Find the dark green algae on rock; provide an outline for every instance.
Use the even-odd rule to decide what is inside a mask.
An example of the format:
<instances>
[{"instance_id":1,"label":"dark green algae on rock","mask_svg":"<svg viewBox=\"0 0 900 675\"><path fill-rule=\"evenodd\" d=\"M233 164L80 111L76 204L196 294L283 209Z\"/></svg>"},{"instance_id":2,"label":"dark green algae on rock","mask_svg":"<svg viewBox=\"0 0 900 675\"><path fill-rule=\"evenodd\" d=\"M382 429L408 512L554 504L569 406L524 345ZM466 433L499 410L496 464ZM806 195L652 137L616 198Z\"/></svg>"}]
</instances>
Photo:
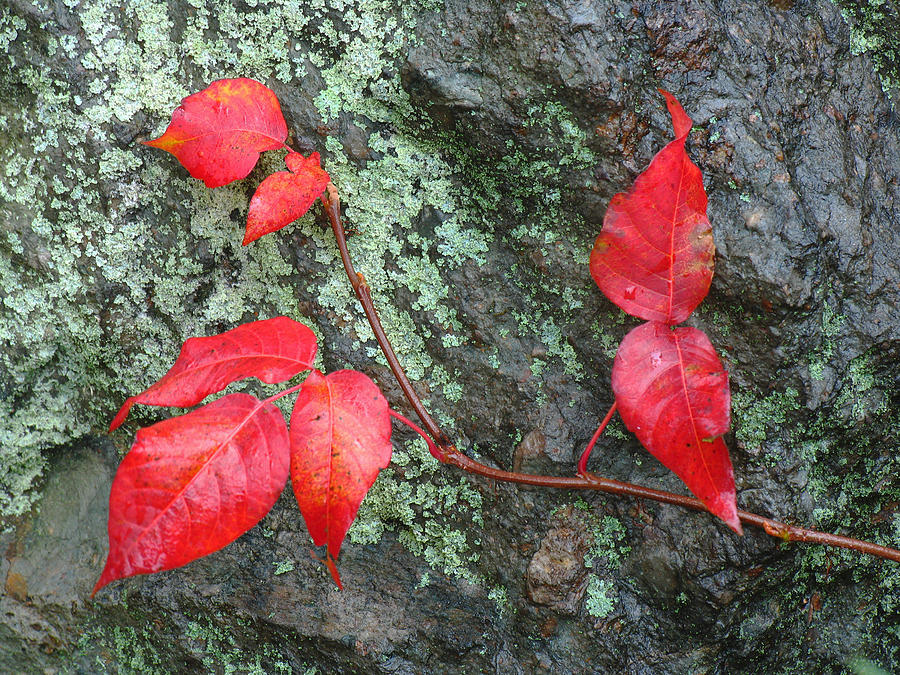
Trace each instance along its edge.
<instances>
[{"instance_id":1,"label":"dark green algae on rock","mask_svg":"<svg viewBox=\"0 0 900 675\"><path fill-rule=\"evenodd\" d=\"M455 2L403 5L386 2L12 2L0 8L3 173L0 177L2 340L11 346L0 355L0 481L4 516L0 670L12 672L852 672L860 657L889 671L898 667L898 574L894 564L814 547L783 547L757 531L738 539L708 517L654 504L488 484L437 466L417 443L398 431L396 462L377 485L342 555L343 594L308 555L309 541L288 493L263 522L231 546L184 569L122 582L88 600L105 551L105 493L131 432L167 413L143 410L131 428L106 439L103 427L123 399L161 376L189 335L217 333L250 318L286 314L311 325L323 340L323 368L358 367L375 377L394 406L403 406L340 270L330 234L311 218L243 250L239 245L249 195L281 158L271 157L247 180L213 192L190 180L175 162L136 143L159 134L180 98L220 77L252 76L276 90L298 146L319 151L344 196L354 257L374 288L389 332L420 391L459 445L500 466L567 474L609 403L610 354L632 324L602 298L587 275L586 259L611 194L625 189L671 134L657 86L675 92L695 122L688 151L704 173L719 256L711 295L690 322L708 332L730 368L735 404L731 445L741 507L897 546L900 298L897 122L871 58L859 50L858 25L830 3L660 2ZM615 424L591 466L597 473L678 491L680 484Z\"/></svg>"}]
</instances>

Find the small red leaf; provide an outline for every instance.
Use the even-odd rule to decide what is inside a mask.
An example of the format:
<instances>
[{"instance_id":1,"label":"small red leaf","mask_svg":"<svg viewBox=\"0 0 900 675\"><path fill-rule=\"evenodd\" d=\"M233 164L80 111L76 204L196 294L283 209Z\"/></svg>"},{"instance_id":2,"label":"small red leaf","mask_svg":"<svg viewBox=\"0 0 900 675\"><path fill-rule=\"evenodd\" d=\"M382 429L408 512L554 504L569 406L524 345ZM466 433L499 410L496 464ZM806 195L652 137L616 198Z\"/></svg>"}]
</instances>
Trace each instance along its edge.
<instances>
[{"instance_id":1,"label":"small red leaf","mask_svg":"<svg viewBox=\"0 0 900 675\"><path fill-rule=\"evenodd\" d=\"M740 534L741 526L737 513L733 471L728 452L721 435L727 432L730 424L730 392L727 373L709 340L703 332L691 327L672 328L660 322L648 322L630 331L622 341L613 364L612 385L618 410L626 426L657 459L679 476L708 509Z\"/></svg>"},{"instance_id":2,"label":"small red leaf","mask_svg":"<svg viewBox=\"0 0 900 675\"><path fill-rule=\"evenodd\" d=\"M684 148L691 125L690 119L672 95L663 91L677 137L655 156L650 165L637 179L629 192L616 194L612 199L605 216L603 228L595 243L590 260L591 275L605 295L625 312L642 319L672 324L684 321L708 293L713 273L715 248L707 215L707 201L700 169L689 160Z\"/></svg>"},{"instance_id":3,"label":"small red leaf","mask_svg":"<svg viewBox=\"0 0 900 675\"><path fill-rule=\"evenodd\" d=\"M224 547L256 524L271 508L283 490L289 471L289 438L283 416L277 407L242 393L234 393L180 417L169 419L138 431L134 445L121 464L112 485L108 528L110 549L105 567L93 593L116 579L178 567Z\"/></svg>"},{"instance_id":4,"label":"small red leaf","mask_svg":"<svg viewBox=\"0 0 900 675\"><path fill-rule=\"evenodd\" d=\"M110 425L110 430L114 430L123 423L132 406L137 403L149 405L191 407L209 395L221 391L234 381L254 376L267 383L281 382L312 368L317 346L316 337L307 326L286 317L277 317L271 319L248 323L216 336L188 339L184 344L176 362L163 378L142 393L127 399Z\"/></svg>"},{"instance_id":5,"label":"small red leaf","mask_svg":"<svg viewBox=\"0 0 900 675\"><path fill-rule=\"evenodd\" d=\"M304 215L315 201L324 191L329 181L329 176L320 166L320 153L313 153L307 158L300 153L290 152L285 159L289 172L278 172L267 177L258 187L250 202L244 245L248 244L264 235L282 228Z\"/></svg>"},{"instance_id":6,"label":"small red leaf","mask_svg":"<svg viewBox=\"0 0 900 675\"><path fill-rule=\"evenodd\" d=\"M344 538L364 497L376 479L378 472L389 464L392 447L390 442L391 426L387 403L377 386L365 375L356 371L342 370L325 376L314 370L303 384L290 420L291 458L291 479L295 495L315 546L327 545L328 560L337 559ZM336 569L328 566L339 585Z\"/></svg>"},{"instance_id":7,"label":"small red leaf","mask_svg":"<svg viewBox=\"0 0 900 675\"><path fill-rule=\"evenodd\" d=\"M261 152L283 147L287 134L287 127L276 95L264 85L250 78L216 80L202 91L188 96L174 112L166 132L160 137L143 144L162 149L174 155L193 177L203 180L208 188L218 187L246 177L255 166Z\"/></svg>"}]
</instances>

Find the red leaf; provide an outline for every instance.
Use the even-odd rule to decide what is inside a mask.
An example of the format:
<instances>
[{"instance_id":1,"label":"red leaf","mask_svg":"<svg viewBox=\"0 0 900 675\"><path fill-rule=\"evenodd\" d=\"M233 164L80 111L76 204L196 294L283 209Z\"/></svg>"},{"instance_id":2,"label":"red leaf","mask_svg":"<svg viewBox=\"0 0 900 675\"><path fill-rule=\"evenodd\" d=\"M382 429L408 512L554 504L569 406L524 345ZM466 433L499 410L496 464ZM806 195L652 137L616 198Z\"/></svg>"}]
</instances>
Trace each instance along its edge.
<instances>
[{"instance_id":1,"label":"red leaf","mask_svg":"<svg viewBox=\"0 0 900 675\"><path fill-rule=\"evenodd\" d=\"M377 386L365 375L356 371L342 370L325 376L314 370L303 384L290 420L291 456L291 479L299 507L316 546L327 545L328 560L337 559L344 538L364 497L374 482L380 469L385 468L390 461L392 447L390 442L391 426L387 403ZM339 586L340 581L333 563L329 568Z\"/></svg>"},{"instance_id":2,"label":"red leaf","mask_svg":"<svg viewBox=\"0 0 900 675\"><path fill-rule=\"evenodd\" d=\"M174 155L193 177L203 180L208 188L218 187L246 177L255 166L261 152L283 147L287 136L287 127L277 98L274 93L264 85L250 78L216 80L202 91L188 96L174 112L170 123L163 136L143 144L162 149Z\"/></svg>"},{"instance_id":3,"label":"red leaf","mask_svg":"<svg viewBox=\"0 0 900 675\"><path fill-rule=\"evenodd\" d=\"M264 235L282 228L304 215L315 201L324 191L330 179L328 174L320 168L320 153L313 153L307 158L300 153L290 152L284 160L291 172L278 172L267 177L258 187L250 202L244 245L248 244Z\"/></svg>"},{"instance_id":4,"label":"red leaf","mask_svg":"<svg viewBox=\"0 0 900 675\"><path fill-rule=\"evenodd\" d=\"M114 430L123 423L132 406L137 403L149 405L191 407L209 395L221 391L234 381L254 376L267 383L274 383L286 380L303 371L311 369L317 348L315 335L307 326L286 317L275 318L244 324L234 329L215 336L188 339L184 344L176 362L163 378L142 393L127 399L110 425L110 430Z\"/></svg>"},{"instance_id":5,"label":"red leaf","mask_svg":"<svg viewBox=\"0 0 900 675\"><path fill-rule=\"evenodd\" d=\"M700 170L689 159L684 148L692 122L673 96L663 90L677 137L655 156L650 165L637 179L629 192L616 194L612 199L605 216L603 228L595 243L590 260L590 271L598 286L610 300L631 315L644 319L672 324L684 321L708 293L713 273L715 248L710 225L706 215L707 201Z\"/></svg>"},{"instance_id":6,"label":"red leaf","mask_svg":"<svg viewBox=\"0 0 900 675\"><path fill-rule=\"evenodd\" d=\"M737 513L734 479L727 448L721 438L730 426L730 392L727 373L705 333L690 327L672 328L660 322L648 322L630 331L622 341L613 364L612 385L620 415L626 426L656 458L680 477L691 491L716 515L740 534L741 528Z\"/></svg>"},{"instance_id":7,"label":"red leaf","mask_svg":"<svg viewBox=\"0 0 900 675\"><path fill-rule=\"evenodd\" d=\"M237 392L180 417L169 419L138 431L134 445L121 464L112 485L108 528L110 549L105 568L93 592L116 579L178 567L224 547L256 524L271 508L283 490L289 471L289 438L283 416L276 406Z\"/></svg>"}]
</instances>

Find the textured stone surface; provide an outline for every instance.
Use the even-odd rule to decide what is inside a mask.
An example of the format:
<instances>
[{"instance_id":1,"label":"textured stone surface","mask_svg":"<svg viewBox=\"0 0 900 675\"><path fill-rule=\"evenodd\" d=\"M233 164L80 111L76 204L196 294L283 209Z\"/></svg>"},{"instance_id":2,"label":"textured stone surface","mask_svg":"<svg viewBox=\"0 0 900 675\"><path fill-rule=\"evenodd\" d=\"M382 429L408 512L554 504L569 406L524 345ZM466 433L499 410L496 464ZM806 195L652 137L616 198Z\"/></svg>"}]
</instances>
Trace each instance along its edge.
<instances>
[{"instance_id":1,"label":"textured stone surface","mask_svg":"<svg viewBox=\"0 0 900 675\"><path fill-rule=\"evenodd\" d=\"M739 539L707 516L649 503L490 484L438 466L420 445L398 431L394 464L377 483L342 554L343 594L309 555L309 540L288 492L265 520L231 547L180 570L126 581L87 599L103 561L105 500L113 472L138 423L160 418L161 411L139 411L131 426L107 438L103 428L120 402L164 373L185 337L222 331L250 318L286 314L311 325L323 339L323 368L358 367L375 377L394 406L404 407L349 290L328 232L312 217L244 249L239 246L249 195L281 158L270 156L247 180L212 191L189 179L173 159L136 142L159 134L180 98L219 77L252 76L276 90L298 147L318 150L344 196L354 258L374 288L388 331L419 390L458 444L495 465L567 474L608 405L611 357L631 322L601 297L587 274L587 257L611 194L625 189L671 134L658 86L675 92L695 122L687 149L704 172L718 254L712 294L689 322L707 331L732 373L735 424L730 438L741 507L894 545L900 544L898 462L900 418L900 137L889 94L893 55L876 53L893 9L823 2L463 2L430 3L183 0L7 1L0 9L0 305L0 481L1 539L0 672L143 672L424 672L829 672L852 668L860 657L893 671L900 662L900 577L895 565L839 551L780 546L758 531ZM614 423L593 455L592 471L677 491L681 485ZM529 565L555 551L572 552L572 575L558 575L549 604L528 595Z\"/></svg>"},{"instance_id":2,"label":"textured stone surface","mask_svg":"<svg viewBox=\"0 0 900 675\"><path fill-rule=\"evenodd\" d=\"M579 519L571 517L572 508L566 510L564 517L553 523L542 540L538 549L529 562L526 580L527 597L531 603L548 607L568 613L575 613L580 608L587 581L587 569L585 565L585 554L588 547L586 529Z\"/></svg>"}]
</instances>

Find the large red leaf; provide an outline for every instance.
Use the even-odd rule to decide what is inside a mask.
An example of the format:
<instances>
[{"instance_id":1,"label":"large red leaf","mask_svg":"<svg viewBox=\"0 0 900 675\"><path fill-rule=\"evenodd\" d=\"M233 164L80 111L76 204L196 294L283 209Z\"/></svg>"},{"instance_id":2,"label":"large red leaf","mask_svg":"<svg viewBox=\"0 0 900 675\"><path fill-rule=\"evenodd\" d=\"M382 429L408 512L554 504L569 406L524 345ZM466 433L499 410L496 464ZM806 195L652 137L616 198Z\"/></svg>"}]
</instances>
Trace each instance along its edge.
<instances>
[{"instance_id":1,"label":"large red leaf","mask_svg":"<svg viewBox=\"0 0 900 675\"><path fill-rule=\"evenodd\" d=\"M190 407L200 402L208 395L221 391L232 382L249 377L256 377L267 383L281 382L312 368L317 346L316 337L308 327L287 317L277 317L271 319L248 323L219 335L202 338L191 338L186 341L174 365L160 380L142 393L127 399L110 425L110 430L114 430L123 423L133 405L139 403L148 405Z\"/></svg>"},{"instance_id":2,"label":"large red leaf","mask_svg":"<svg viewBox=\"0 0 900 675\"><path fill-rule=\"evenodd\" d=\"M324 376L316 370L312 372L303 385L292 413L290 425L291 453L291 479L295 495L315 546L326 545L329 567L339 587L340 582L334 563L346 534L364 497L376 479L378 472L389 464L391 455L391 426L387 403L377 386L364 374L354 371L343 370Z\"/></svg>"},{"instance_id":3,"label":"large red leaf","mask_svg":"<svg viewBox=\"0 0 900 675\"><path fill-rule=\"evenodd\" d=\"M274 93L264 85L250 78L216 80L202 91L188 96L174 112L166 132L161 137L144 143L173 154L193 177L203 180L208 188L218 187L246 177L255 166L261 152L283 147L287 134L287 127L277 98Z\"/></svg>"},{"instance_id":4,"label":"large red leaf","mask_svg":"<svg viewBox=\"0 0 900 675\"><path fill-rule=\"evenodd\" d=\"M630 331L622 341L613 364L612 385L618 410L626 426L656 458L680 477L691 491L714 513L740 534L741 526L737 514L733 472L727 448L721 437L730 426L730 392L727 373L709 340L703 332L691 327L674 328L659 322L648 322Z\"/></svg>"},{"instance_id":5,"label":"large red leaf","mask_svg":"<svg viewBox=\"0 0 900 675\"><path fill-rule=\"evenodd\" d=\"M329 181L329 176L320 166L320 153L313 153L307 158L300 153L290 152L285 159L289 172L278 172L267 177L258 187L250 202L245 237L242 245L248 244L264 235L282 228L304 215L315 201L324 191Z\"/></svg>"},{"instance_id":6,"label":"large red leaf","mask_svg":"<svg viewBox=\"0 0 900 675\"><path fill-rule=\"evenodd\" d=\"M706 215L707 201L700 170L690 160L685 151L685 143L692 123L676 99L669 92L662 91L671 115L676 138L655 156L650 165L637 179L629 192L616 194L612 199L605 216L602 230L594 245L590 260L591 275L607 297L626 312L642 319L674 324L685 320L708 293L713 273L715 248L710 225Z\"/></svg>"},{"instance_id":7,"label":"large red leaf","mask_svg":"<svg viewBox=\"0 0 900 675\"><path fill-rule=\"evenodd\" d=\"M121 464L112 485L108 528L110 548L106 564L93 592L116 579L178 567L224 547L256 524L271 508L283 490L289 472L289 439L283 416L277 407L242 393L234 393L180 417L169 419L138 431L134 445Z\"/></svg>"}]
</instances>

